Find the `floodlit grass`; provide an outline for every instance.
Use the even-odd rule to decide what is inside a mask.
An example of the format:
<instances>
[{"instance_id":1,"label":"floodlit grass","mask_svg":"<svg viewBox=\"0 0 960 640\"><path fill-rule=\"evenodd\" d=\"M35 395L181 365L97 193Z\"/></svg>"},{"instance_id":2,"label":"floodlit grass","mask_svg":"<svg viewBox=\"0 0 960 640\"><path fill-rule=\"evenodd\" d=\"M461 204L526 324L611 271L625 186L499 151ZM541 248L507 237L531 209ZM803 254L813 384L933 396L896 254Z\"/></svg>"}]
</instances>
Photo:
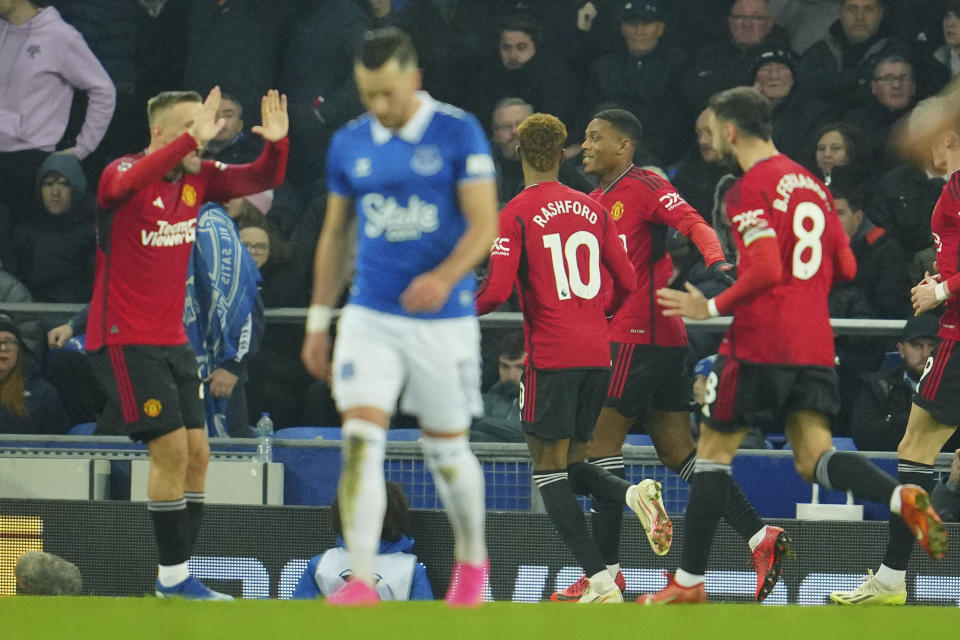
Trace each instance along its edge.
<instances>
[{"instance_id":1,"label":"floodlit grass","mask_svg":"<svg viewBox=\"0 0 960 640\"><path fill-rule=\"evenodd\" d=\"M152 598L44 598L14 597L0 599L0 637L11 640L55 639L59 640L156 638L165 640L208 639L232 639L283 640L304 638L366 640L402 638L455 640L533 638L539 640L575 640L583 638L694 639L701 640L725 639L748 640L756 638L819 640L838 637L847 640L892 638L908 640L950 634L959 618L955 608L919 607L878 608L804 607L767 607L733 604L687 605L649 608L629 603L621 605L527 604L493 603L476 610L451 610L440 602L418 603L386 603L371 609L336 609L319 602L259 600L228 602L163 601Z\"/></svg>"}]
</instances>

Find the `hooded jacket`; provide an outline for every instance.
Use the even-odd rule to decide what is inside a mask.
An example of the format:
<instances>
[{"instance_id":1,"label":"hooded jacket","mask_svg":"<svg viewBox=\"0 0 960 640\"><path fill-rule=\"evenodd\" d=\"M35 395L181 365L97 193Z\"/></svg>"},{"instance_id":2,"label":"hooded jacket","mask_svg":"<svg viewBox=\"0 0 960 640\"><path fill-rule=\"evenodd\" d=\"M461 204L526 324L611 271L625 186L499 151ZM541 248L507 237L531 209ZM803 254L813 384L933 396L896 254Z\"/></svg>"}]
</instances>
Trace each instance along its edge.
<instances>
[{"instance_id":1,"label":"hooded jacket","mask_svg":"<svg viewBox=\"0 0 960 640\"><path fill-rule=\"evenodd\" d=\"M0 105L0 153L34 149L53 151L66 130L75 88L87 92L88 104L83 125L76 141L75 154L82 160L98 146L107 129L114 111L116 91L112 82L77 30L63 21L56 9L47 6L25 23L15 26L0 18Z\"/></svg>"},{"instance_id":2,"label":"hooded jacket","mask_svg":"<svg viewBox=\"0 0 960 640\"><path fill-rule=\"evenodd\" d=\"M40 184L46 175L53 172L64 176L71 187L71 209L61 214L53 215L43 207L27 223L14 228L14 244L16 248L18 269L36 302L76 303L89 301L92 291L95 239L91 201L85 197L86 181L78 160L70 154L48 156L38 172L36 186L39 201Z\"/></svg>"}]
</instances>

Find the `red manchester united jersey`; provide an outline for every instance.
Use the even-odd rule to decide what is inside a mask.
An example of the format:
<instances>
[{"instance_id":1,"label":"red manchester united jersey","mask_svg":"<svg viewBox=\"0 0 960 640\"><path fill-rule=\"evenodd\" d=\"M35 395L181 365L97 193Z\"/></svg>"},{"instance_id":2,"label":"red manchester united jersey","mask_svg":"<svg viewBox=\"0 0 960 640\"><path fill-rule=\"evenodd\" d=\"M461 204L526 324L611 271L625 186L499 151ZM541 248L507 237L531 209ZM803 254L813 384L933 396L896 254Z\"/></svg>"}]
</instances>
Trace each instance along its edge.
<instances>
[{"instance_id":1,"label":"red manchester united jersey","mask_svg":"<svg viewBox=\"0 0 960 640\"><path fill-rule=\"evenodd\" d=\"M737 298L737 288L751 280L750 270L756 267L748 250L752 243L768 238L775 238L781 267L781 276L778 283L732 309L735 318L720 348L720 353L753 363L823 366L834 366L834 343L828 308L828 296L835 278L847 278L855 267L847 238L836 214L832 198L827 188L808 171L781 153L755 164L726 194L726 205L740 257L738 284L717 298L718 302Z\"/></svg>"},{"instance_id":2,"label":"red manchester united jersey","mask_svg":"<svg viewBox=\"0 0 960 640\"><path fill-rule=\"evenodd\" d=\"M115 344L175 345L187 342L182 320L189 255L195 240L196 219L200 206L207 201L222 201L275 187L282 182L285 171L288 144L286 139L267 145L257 162L246 165L228 165L204 161L198 175L183 174L173 182L164 178L197 145L191 136L184 134L173 142L148 155L142 153L117 159L104 170L98 188L98 203L105 211L98 216L98 239L94 289L89 311L86 344L88 351Z\"/></svg>"},{"instance_id":3,"label":"red manchester united jersey","mask_svg":"<svg viewBox=\"0 0 960 640\"><path fill-rule=\"evenodd\" d=\"M624 174L605 189L597 188L591 195L610 211L637 276L638 287L610 322L609 339L614 342L675 346L687 344L687 334L681 317L663 317L661 306L655 301L654 291L666 286L673 274L673 263L665 248L668 228L674 228L694 240L709 265L724 258L715 234L695 209L685 201L671 184L655 173L631 166Z\"/></svg>"},{"instance_id":4,"label":"red manchester united jersey","mask_svg":"<svg viewBox=\"0 0 960 640\"><path fill-rule=\"evenodd\" d=\"M942 281L946 281L960 271L960 172L954 172L944 186L934 209L931 221L931 229L937 252L937 267ZM940 337L952 340L960 340L960 295L955 294L947 299L945 308L940 319Z\"/></svg>"},{"instance_id":5,"label":"red manchester united jersey","mask_svg":"<svg viewBox=\"0 0 960 640\"><path fill-rule=\"evenodd\" d=\"M583 194L555 181L529 186L509 202L500 214L500 234L492 248L488 276L477 293L477 309L480 314L493 310L505 301L516 283L520 296L529 365L539 369L555 369L610 366L610 353L601 283L601 265L612 275L617 289L624 295L636 288L636 278L610 216L600 204Z\"/></svg>"}]
</instances>

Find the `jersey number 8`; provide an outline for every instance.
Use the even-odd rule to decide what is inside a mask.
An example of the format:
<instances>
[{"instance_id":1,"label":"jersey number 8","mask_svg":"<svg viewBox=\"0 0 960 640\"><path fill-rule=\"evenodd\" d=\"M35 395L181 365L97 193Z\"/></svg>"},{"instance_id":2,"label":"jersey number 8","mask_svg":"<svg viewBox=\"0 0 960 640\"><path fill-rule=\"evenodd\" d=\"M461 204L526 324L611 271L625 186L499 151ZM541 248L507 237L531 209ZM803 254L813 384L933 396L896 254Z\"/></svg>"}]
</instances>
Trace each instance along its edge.
<instances>
[{"instance_id":1,"label":"jersey number 8","mask_svg":"<svg viewBox=\"0 0 960 640\"><path fill-rule=\"evenodd\" d=\"M793 231L797 241L794 246L792 271L795 278L802 280L808 280L816 274L821 264L823 251L821 237L825 228L825 218L823 210L813 202L802 202L796 206L793 218ZM811 223L812 227L808 230L805 225L808 219ZM807 249L811 250L805 260L803 256Z\"/></svg>"},{"instance_id":2,"label":"jersey number 8","mask_svg":"<svg viewBox=\"0 0 960 640\"><path fill-rule=\"evenodd\" d=\"M598 238L589 232L581 230L572 234L562 246L560 234L551 234L543 236L544 247L550 250L558 296L560 300L570 299L572 295L588 300L592 299L599 293L601 282ZM580 246L588 247L588 276L586 284L582 281L577 253Z\"/></svg>"}]
</instances>

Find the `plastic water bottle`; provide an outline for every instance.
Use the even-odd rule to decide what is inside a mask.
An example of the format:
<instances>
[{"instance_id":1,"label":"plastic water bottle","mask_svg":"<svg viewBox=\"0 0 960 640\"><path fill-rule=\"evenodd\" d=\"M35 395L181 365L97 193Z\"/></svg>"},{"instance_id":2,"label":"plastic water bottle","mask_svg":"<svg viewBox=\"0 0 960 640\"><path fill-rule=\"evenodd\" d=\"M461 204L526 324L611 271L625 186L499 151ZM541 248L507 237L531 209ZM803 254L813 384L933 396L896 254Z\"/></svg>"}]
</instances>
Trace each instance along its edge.
<instances>
[{"instance_id":1,"label":"plastic water bottle","mask_svg":"<svg viewBox=\"0 0 960 640\"><path fill-rule=\"evenodd\" d=\"M255 427L258 439L256 454L256 460L259 462L268 463L272 462L272 453L273 423L268 412L263 412Z\"/></svg>"}]
</instances>

